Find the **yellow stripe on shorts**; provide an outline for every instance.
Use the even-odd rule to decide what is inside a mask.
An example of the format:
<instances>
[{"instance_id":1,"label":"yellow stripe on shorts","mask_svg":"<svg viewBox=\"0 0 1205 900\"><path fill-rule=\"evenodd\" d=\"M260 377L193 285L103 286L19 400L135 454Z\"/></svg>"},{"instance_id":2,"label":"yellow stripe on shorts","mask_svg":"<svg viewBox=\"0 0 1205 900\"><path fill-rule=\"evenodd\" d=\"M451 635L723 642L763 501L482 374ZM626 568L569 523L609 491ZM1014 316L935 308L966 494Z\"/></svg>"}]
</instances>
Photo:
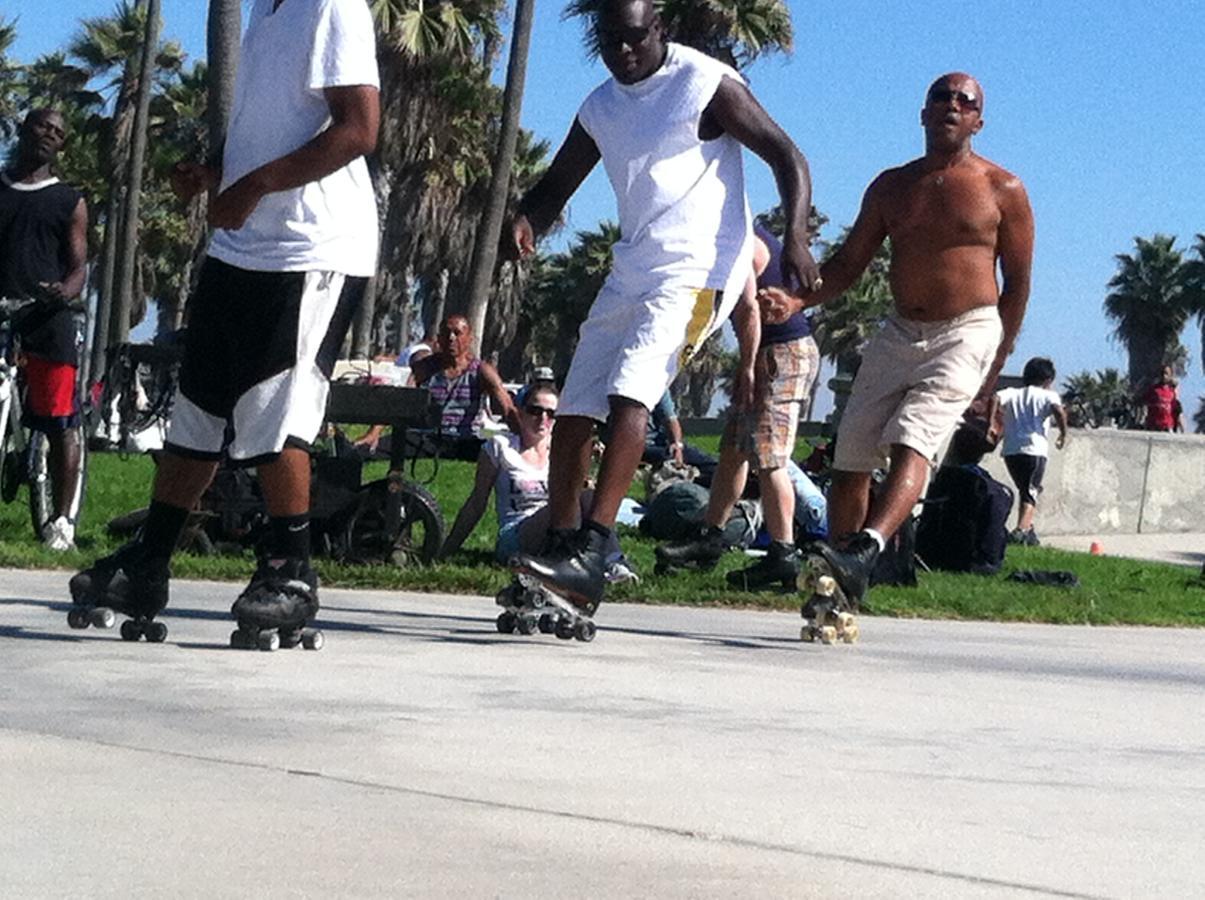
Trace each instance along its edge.
<instances>
[{"instance_id":1,"label":"yellow stripe on shorts","mask_svg":"<svg viewBox=\"0 0 1205 900\"><path fill-rule=\"evenodd\" d=\"M714 289L706 288L692 291L694 298L692 313L686 329L685 340L679 356L679 367L685 367L693 357L712 329L722 293Z\"/></svg>"}]
</instances>

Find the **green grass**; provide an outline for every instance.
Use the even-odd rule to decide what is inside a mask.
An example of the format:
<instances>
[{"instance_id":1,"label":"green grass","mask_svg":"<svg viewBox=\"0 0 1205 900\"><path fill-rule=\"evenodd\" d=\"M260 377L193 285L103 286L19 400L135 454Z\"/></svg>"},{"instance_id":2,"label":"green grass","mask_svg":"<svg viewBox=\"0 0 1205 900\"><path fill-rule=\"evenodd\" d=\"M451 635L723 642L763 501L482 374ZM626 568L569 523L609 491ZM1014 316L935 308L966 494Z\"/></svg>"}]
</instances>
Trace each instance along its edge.
<instances>
[{"instance_id":1,"label":"green grass","mask_svg":"<svg viewBox=\"0 0 1205 900\"><path fill-rule=\"evenodd\" d=\"M1205 586L1194 569L1040 548L1011 547L1003 573L994 577L922 572L917 588L876 587L870 597L873 613L893 616L1063 623L1205 626ZM91 459L87 502L77 538L79 550L64 555L48 552L33 539L23 493L14 503L0 506L0 566L74 569L115 548L119 542L104 531L108 519L146 504L153 467L149 458L99 454ZM492 595L507 583L508 574L493 562L492 546L497 522L491 505L463 549L445 564L404 569L383 565L343 565L320 559L317 565L325 585ZM743 554L729 553L712 572L685 572L663 577L653 576L654 543L628 528L621 534L626 553L643 576L640 584L618 586L608 592L608 599L665 604L798 609L799 599L793 594L735 592L726 588L722 574L748 564ZM473 464L441 461L436 473L430 463L420 463L416 475L421 479L433 478L427 486L439 499L449 525L473 486ZM239 581L249 576L251 555L206 557L178 554L172 566L176 576ZM1042 588L1008 582L1004 576L1014 569L1060 569L1075 572L1082 584L1076 589ZM703 439L699 443L713 452L715 439ZM365 476L374 478L383 465L378 463Z\"/></svg>"}]
</instances>

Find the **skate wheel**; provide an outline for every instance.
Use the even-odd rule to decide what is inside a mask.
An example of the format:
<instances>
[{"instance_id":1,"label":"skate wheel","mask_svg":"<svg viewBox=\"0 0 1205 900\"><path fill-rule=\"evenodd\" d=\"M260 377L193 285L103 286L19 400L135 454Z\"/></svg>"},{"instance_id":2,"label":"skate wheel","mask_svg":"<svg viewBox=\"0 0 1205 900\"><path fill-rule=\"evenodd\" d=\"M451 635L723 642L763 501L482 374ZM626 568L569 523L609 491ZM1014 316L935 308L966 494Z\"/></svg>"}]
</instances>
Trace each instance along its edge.
<instances>
[{"instance_id":1,"label":"skate wheel","mask_svg":"<svg viewBox=\"0 0 1205 900\"><path fill-rule=\"evenodd\" d=\"M594 638L596 634L597 628L593 621L587 619L583 619L578 621L574 627L574 637L581 642L591 642Z\"/></svg>"},{"instance_id":2,"label":"skate wheel","mask_svg":"<svg viewBox=\"0 0 1205 900\"><path fill-rule=\"evenodd\" d=\"M497 617L496 626L499 633L510 634L514 632L516 625L516 619L515 615L509 612L503 612Z\"/></svg>"},{"instance_id":3,"label":"skate wheel","mask_svg":"<svg viewBox=\"0 0 1205 900\"><path fill-rule=\"evenodd\" d=\"M243 650L254 648L254 639L249 633L240 628L233 631L230 636L230 647L236 649Z\"/></svg>"},{"instance_id":4,"label":"skate wheel","mask_svg":"<svg viewBox=\"0 0 1205 900\"><path fill-rule=\"evenodd\" d=\"M88 627L89 623L88 614L82 609L76 608L72 608L68 610L67 618L67 622L70 628L75 629L84 629Z\"/></svg>"},{"instance_id":5,"label":"skate wheel","mask_svg":"<svg viewBox=\"0 0 1205 900\"><path fill-rule=\"evenodd\" d=\"M537 624L540 632L544 634L553 634L556 629L556 618L552 614L546 613L539 617Z\"/></svg>"},{"instance_id":6,"label":"skate wheel","mask_svg":"<svg viewBox=\"0 0 1205 900\"><path fill-rule=\"evenodd\" d=\"M302 632L301 642L304 649L314 651L321 650L324 645L324 635L320 630L312 629L308 629Z\"/></svg>"},{"instance_id":7,"label":"skate wheel","mask_svg":"<svg viewBox=\"0 0 1205 900\"><path fill-rule=\"evenodd\" d=\"M556 625L554 633L558 639L565 640L571 640L574 636L574 626L569 622L565 620L559 620Z\"/></svg>"},{"instance_id":8,"label":"skate wheel","mask_svg":"<svg viewBox=\"0 0 1205 900\"><path fill-rule=\"evenodd\" d=\"M820 636L822 643L829 645L833 644L837 638L837 632L835 627L825 625L820 630Z\"/></svg>"},{"instance_id":9,"label":"skate wheel","mask_svg":"<svg viewBox=\"0 0 1205 900\"><path fill-rule=\"evenodd\" d=\"M821 575L816 580L815 592L824 597L831 597L835 594L837 587L837 582L833 577L826 575Z\"/></svg>"},{"instance_id":10,"label":"skate wheel","mask_svg":"<svg viewBox=\"0 0 1205 900\"><path fill-rule=\"evenodd\" d=\"M122 623L120 630L120 635L123 641L138 641L142 635L142 630L136 621L129 619Z\"/></svg>"},{"instance_id":11,"label":"skate wheel","mask_svg":"<svg viewBox=\"0 0 1205 900\"><path fill-rule=\"evenodd\" d=\"M302 637L301 630L298 629L280 633L281 648L288 649L294 648L302 642Z\"/></svg>"},{"instance_id":12,"label":"skate wheel","mask_svg":"<svg viewBox=\"0 0 1205 900\"><path fill-rule=\"evenodd\" d=\"M257 638L257 646L261 651L270 652L278 650L281 645L281 640L280 635L277 631L271 630L260 632Z\"/></svg>"},{"instance_id":13,"label":"skate wheel","mask_svg":"<svg viewBox=\"0 0 1205 900\"><path fill-rule=\"evenodd\" d=\"M112 609L102 607L93 609L89 617L90 623L95 627L106 629L112 628L116 621L116 615Z\"/></svg>"},{"instance_id":14,"label":"skate wheel","mask_svg":"<svg viewBox=\"0 0 1205 900\"><path fill-rule=\"evenodd\" d=\"M855 624L847 627L840 636L845 643L850 644L856 643L859 637L859 627Z\"/></svg>"},{"instance_id":15,"label":"skate wheel","mask_svg":"<svg viewBox=\"0 0 1205 900\"><path fill-rule=\"evenodd\" d=\"M800 637L801 641L811 643L815 641L817 636L816 631L812 626L806 625L801 628Z\"/></svg>"},{"instance_id":16,"label":"skate wheel","mask_svg":"<svg viewBox=\"0 0 1205 900\"><path fill-rule=\"evenodd\" d=\"M154 643L160 643L164 642L168 633L167 627L163 622L152 621L146 624L144 631L147 641Z\"/></svg>"},{"instance_id":17,"label":"skate wheel","mask_svg":"<svg viewBox=\"0 0 1205 900\"><path fill-rule=\"evenodd\" d=\"M527 636L534 634L537 630L537 624L534 618L527 616L518 617L517 624L517 629L520 634Z\"/></svg>"}]
</instances>

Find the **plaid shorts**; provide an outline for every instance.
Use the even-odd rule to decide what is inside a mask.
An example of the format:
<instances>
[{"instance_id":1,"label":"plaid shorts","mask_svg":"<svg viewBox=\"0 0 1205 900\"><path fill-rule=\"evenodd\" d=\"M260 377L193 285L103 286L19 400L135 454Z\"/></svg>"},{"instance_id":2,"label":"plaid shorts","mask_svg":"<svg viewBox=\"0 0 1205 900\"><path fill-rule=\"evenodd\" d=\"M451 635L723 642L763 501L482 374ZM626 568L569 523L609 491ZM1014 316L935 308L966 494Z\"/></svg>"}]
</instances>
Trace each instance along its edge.
<instances>
[{"instance_id":1,"label":"plaid shorts","mask_svg":"<svg viewBox=\"0 0 1205 900\"><path fill-rule=\"evenodd\" d=\"M802 406L808 397L819 370L819 353L814 338L807 336L796 340L773 344L759 348L756 360L756 385L753 407L743 414L730 419L721 442L721 449L734 447L748 457L750 463L760 469L773 469L785 466L793 454L798 420Z\"/></svg>"}]
</instances>

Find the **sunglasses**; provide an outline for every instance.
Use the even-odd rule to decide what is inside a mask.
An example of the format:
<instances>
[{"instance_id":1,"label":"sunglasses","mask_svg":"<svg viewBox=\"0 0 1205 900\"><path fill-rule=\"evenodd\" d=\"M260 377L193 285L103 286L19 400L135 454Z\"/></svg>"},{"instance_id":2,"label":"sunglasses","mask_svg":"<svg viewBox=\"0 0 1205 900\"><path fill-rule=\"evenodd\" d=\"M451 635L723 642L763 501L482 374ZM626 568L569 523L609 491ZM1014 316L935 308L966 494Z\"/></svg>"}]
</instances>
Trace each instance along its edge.
<instances>
[{"instance_id":1,"label":"sunglasses","mask_svg":"<svg viewBox=\"0 0 1205 900\"><path fill-rule=\"evenodd\" d=\"M975 110L979 109L979 99L974 93L946 88L934 88L928 95L929 101L933 103L948 103L953 100L957 100L961 108Z\"/></svg>"},{"instance_id":2,"label":"sunglasses","mask_svg":"<svg viewBox=\"0 0 1205 900\"><path fill-rule=\"evenodd\" d=\"M640 27L629 27L612 30L599 30L598 39L601 46L609 48L615 48L625 45L634 48L642 44L648 37L652 29L652 25Z\"/></svg>"},{"instance_id":3,"label":"sunglasses","mask_svg":"<svg viewBox=\"0 0 1205 900\"><path fill-rule=\"evenodd\" d=\"M555 419L557 412L553 409L535 405L530 406L526 406L524 411L528 414L534 417L538 417L545 416L551 420Z\"/></svg>"}]
</instances>

